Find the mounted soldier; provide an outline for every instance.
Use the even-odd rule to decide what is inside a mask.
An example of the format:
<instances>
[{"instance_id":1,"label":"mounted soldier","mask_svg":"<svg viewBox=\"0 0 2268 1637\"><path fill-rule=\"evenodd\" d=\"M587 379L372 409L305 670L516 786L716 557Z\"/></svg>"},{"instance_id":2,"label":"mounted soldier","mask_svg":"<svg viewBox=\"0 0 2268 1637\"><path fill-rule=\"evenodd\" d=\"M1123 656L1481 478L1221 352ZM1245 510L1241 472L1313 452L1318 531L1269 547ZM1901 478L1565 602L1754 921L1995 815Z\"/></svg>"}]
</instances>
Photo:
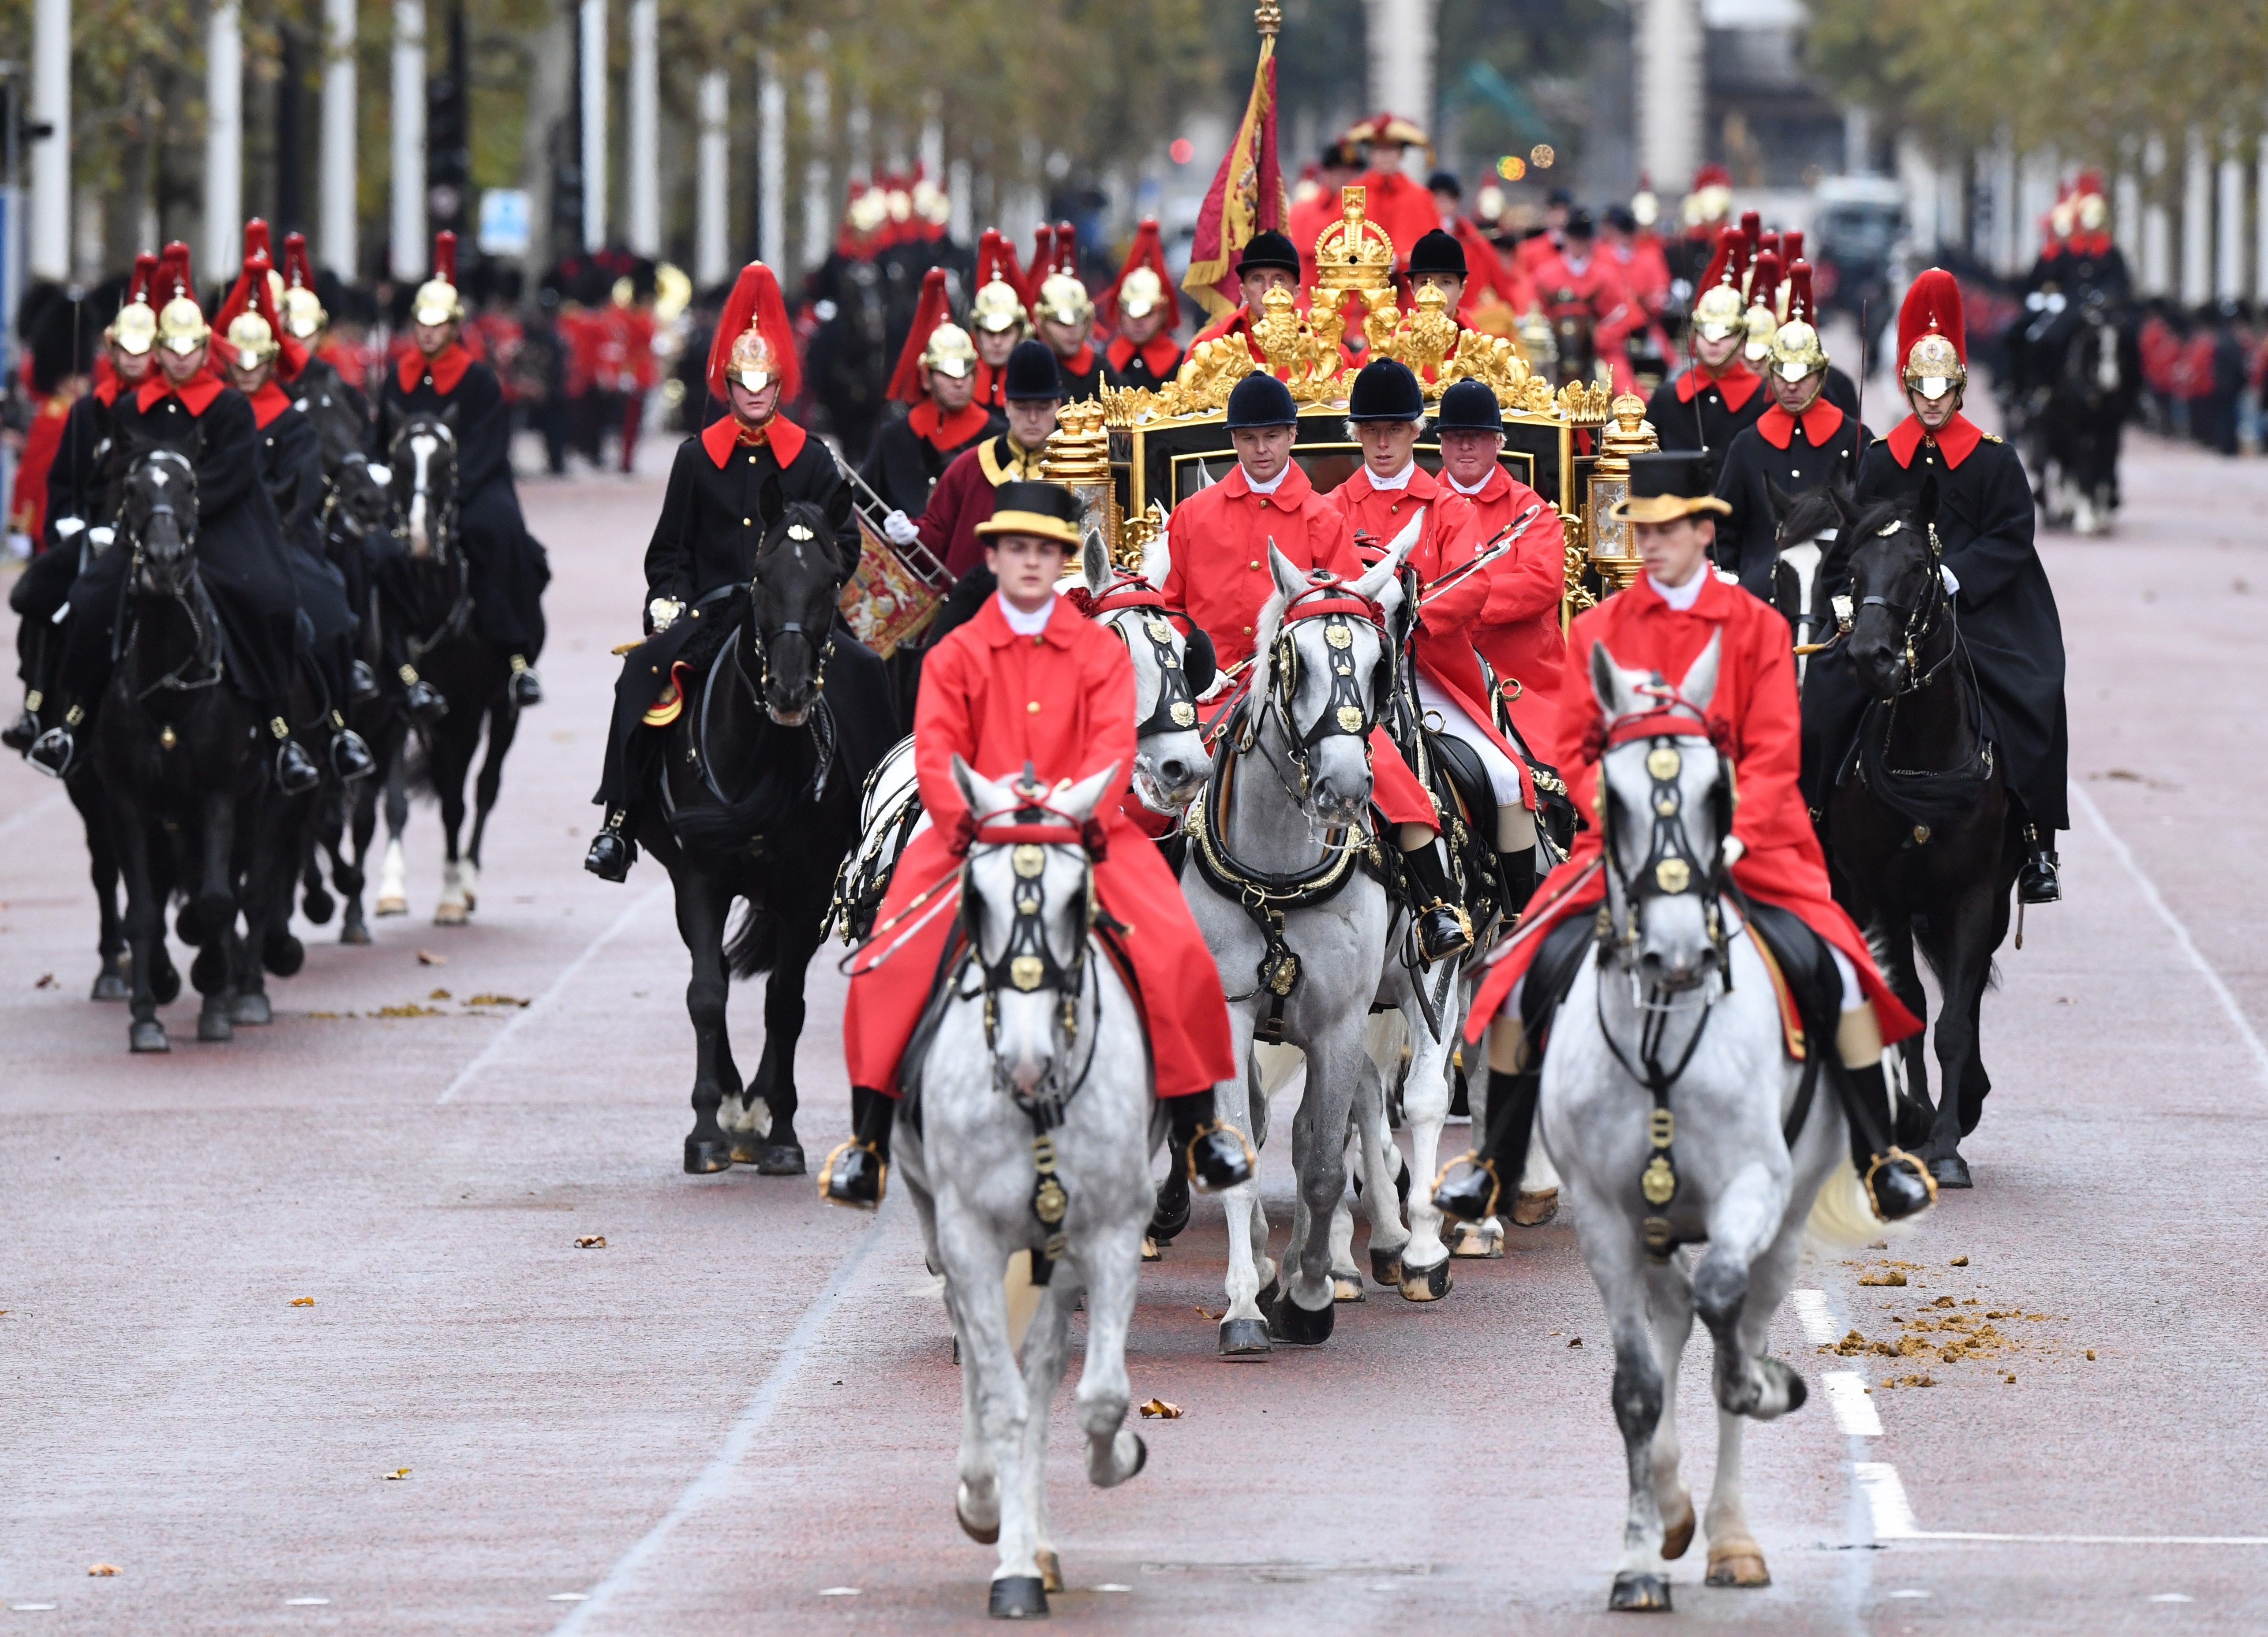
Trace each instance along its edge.
<instances>
[{"instance_id":1,"label":"mounted soldier","mask_svg":"<svg viewBox=\"0 0 2268 1637\"><path fill-rule=\"evenodd\" d=\"M420 413L449 418L457 445L459 526L469 570L474 626L481 637L506 658L512 672L509 697L521 709L541 702L541 686L534 668L546 630L540 600L550 574L543 549L526 531L510 466L510 415L496 373L471 356L459 338L466 313L455 279L455 235L445 230L435 237L434 275L417 289L411 307L413 349L387 378L379 415L378 447L387 450L407 419Z\"/></svg>"},{"instance_id":2,"label":"mounted soldier","mask_svg":"<svg viewBox=\"0 0 2268 1637\"><path fill-rule=\"evenodd\" d=\"M1704 275L1686 331L1691 363L1656 390L1647 406L1646 421L1654 427L1663 449L1709 451L1722 459L1735 436L1759 417L1767 402L1759 376L1749 368L1742 355L1747 336L1742 282L1747 268L1746 239L1736 227L1720 230L1716 253Z\"/></svg>"},{"instance_id":3,"label":"mounted soldier","mask_svg":"<svg viewBox=\"0 0 2268 1637\"><path fill-rule=\"evenodd\" d=\"M1096 307L1079 272L1075 229L1066 222L1057 228L1051 261L1041 278L1032 310L1041 338L1055 354L1063 385L1063 402L1079 401L1094 399L1105 376L1102 357L1092 342Z\"/></svg>"},{"instance_id":4,"label":"mounted soldier","mask_svg":"<svg viewBox=\"0 0 2268 1637\"><path fill-rule=\"evenodd\" d=\"M1139 224L1118 276L1099 305L1105 319L1118 331L1104 350L1108 384L1118 388L1159 390L1174 378L1184 355L1174 334L1178 311L1160 242L1159 222L1147 217Z\"/></svg>"},{"instance_id":5,"label":"mounted soldier","mask_svg":"<svg viewBox=\"0 0 2268 1637\"><path fill-rule=\"evenodd\" d=\"M1565 672L1555 756L1580 812L1600 812L1601 709L1594 695L1594 650L1614 667L1672 679L1713 668L1713 692L1697 713L1660 681L1659 732L1706 732L1733 765L1739 795L1724 855L1733 883L1747 899L1791 913L1829 945L1843 992L1837 1043L1852 1102L1886 1113L1890 1103L1881 1061L1883 1046L1919 1027L1881 979L1863 936L1830 893L1824 858L1797 784L1800 728L1789 628L1775 611L1709 568L1705 554L1726 503L1706 493L1705 459L1687 451L1633 456L1628 498L1615 506L1616 521L1629 523L1646 571L1637 583L1575 620L1569 647L1582 661ZM1436 1185L1435 1202L1447 1214L1476 1222L1493 1213L1500 1188L1521 1176L1541 1077L1540 1057L1529 1051L1518 994L1551 929L1574 920L1588 924L1606 896L1601 823L1581 830L1572 855L1538 889L1527 921L1485 974L1469 1017L1468 1039L1489 1041L1491 1128L1478 1150L1447 1168ZM1880 1215L1892 1221L1926 1208L1934 1193L1918 1163L1893 1146L1873 1147L1865 1135L1883 1123L1852 1120L1852 1157ZM1660 891L1683 891L1692 871L1667 860Z\"/></svg>"},{"instance_id":6,"label":"mounted soldier","mask_svg":"<svg viewBox=\"0 0 2268 1637\"><path fill-rule=\"evenodd\" d=\"M957 581L983 573L983 550L977 527L990 516L997 490L1009 481L1035 481L1041 477L1044 448L1053 432L1064 391L1055 353L1045 342L1029 340L1017 344L1002 373L1007 429L983 439L956 458L939 481L918 523L898 511L885 518L885 532L894 544L903 547L918 539L946 564Z\"/></svg>"},{"instance_id":7,"label":"mounted soldier","mask_svg":"<svg viewBox=\"0 0 2268 1637\"><path fill-rule=\"evenodd\" d=\"M2060 896L2055 833L2068 827L2064 643L2054 594L2034 543L2035 499L2016 451L1959 413L1967 383L1966 340L1959 286L1950 273L1932 268L1914 281L1900 310L1898 358L1910 415L1872 444L1860 467L1857 499L1911 504L1933 483L1938 495L1934 529L1944 574L1983 700L1984 737L1997 747L2022 829L2026 856L2017 884L2021 903L2054 903ZM1864 701L1845 664L1821 667L1816 655L1806 681L1807 782L1814 809L1824 809L1823 790L1839 773Z\"/></svg>"},{"instance_id":8,"label":"mounted soldier","mask_svg":"<svg viewBox=\"0 0 2268 1637\"><path fill-rule=\"evenodd\" d=\"M932 268L924 276L923 295L890 384L889 397L907 408L887 418L878 430L862 476L894 511L911 518L922 515L935 488L954 459L1002 428L999 421L974 399L978 365L977 349L967 332L951 320L946 268Z\"/></svg>"},{"instance_id":9,"label":"mounted soldier","mask_svg":"<svg viewBox=\"0 0 2268 1637\"><path fill-rule=\"evenodd\" d=\"M709 394L727 406L727 414L680 444L645 562L644 640L624 655L596 802L605 809L605 818L586 855L585 868L607 880L623 880L637 855L629 833L631 807L650 797L659 738L643 729L666 726L682 711L688 679L681 656L730 597L751 584L756 549L790 503L828 508L843 481L827 446L778 412L799 386L792 330L772 269L755 261L742 268L714 332L707 373ZM856 562L859 549L855 524L846 522L833 542L845 562ZM847 636L836 635L840 662L880 664Z\"/></svg>"},{"instance_id":10,"label":"mounted soldier","mask_svg":"<svg viewBox=\"0 0 2268 1637\"><path fill-rule=\"evenodd\" d=\"M328 351L329 315L318 297L304 234L294 231L285 235L282 305L283 330L306 355L285 383L296 400L312 409L328 407L327 399L352 408L364 428L361 446L367 449L374 420L370 403L358 384L348 380Z\"/></svg>"},{"instance_id":11,"label":"mounted soldier","mask_svg":"<svg viewBox=\"0 0 2268 1637\"><path fill-rule=\"evenodd\" d=\"M1777 550L1776 528L1785 502L1830 485L1853 486L1870 439L1862 425L1823 395L1830 364L1816 327L1809 263L1798 261L1791 270L1788 319L1776 330L1767 356L1767 387L1772 401L1754 423L1734 436L1715 490L1731 509L1717 531L1716 562L1754 593L1771 600Z\"/></svg>"},{"instance_id":12,"label":"mounted soldier","mask_svg":"<svg viewBox=\"0 0 2268 1637\"><path fill-rule=\"evenodd\" d=\"M1124 645L1105 627L1083 618L1053 589L1079 539L1078 500L1060 486L1019 480L1002 486L994 511L977 527L995 590L974 617L932 647L924 662L913 737L921 797L931 827L912 838L897 866L872 938L855 957L844 1024L846 1060L856 1106L854 1136L830 1155L822 1172L821 1196L840 1204L873 1208L883 1195L903 1055L957 938L960 860L976 839L1014 839L1014 826L1045 823L1051 794L1111 767L1117 781L1085 829L1103 922L1143 998L1158 1097L1169 1111L1173 1160L1205 1189L1233 1186L1252 1176L1250 1151L1214 1117L1213 1085L1235 1075L1226 1003L1214 965L1161 854L1121 811L1135 755L1134 674ZM1010 780L1028 805L1009 812L972 813L952 772L956 759L986 779ZM1035 971L1016 987L1035 988L1044 975Z\"/></svg>"},{"instance_id":13,"label":"mounted soldier","mask_svg":"<svg viewBox=\"0 0 2268 1637\"><path fill-rule=\"evenodd\" d=\"M213 376L210 362L211 329L195 297L188 246L176 241L166 247L152 289L167 297L155 317L156 370L114 400L111 469L122 474L135 454L158 447L180 452L195 468L197 510L195 545L199 576L219 616L232 682L258 710L277 747L274 774L284 794L304 793L320 782L320 768L291 733L291 675L297 635L298 608L286 542L261 474L260 435L250 403ZM61 720L33 744L26 758L43 771L65 777L79 751L78 730L109 680L113 661L113 628L132 565L126 552L109 550L97 554L70 587L71 619L60 675Z\"/></svg>"},{"instance_id":14,"label":"mounted soldier","mask_svg":"<svg viewBox=\"0 0 2268 1637\"><path fill-rule=\"evenodd\" d=\"M1021 276L1013 248L998 230L986 229L980 239L976 275L976 288L971 301L970 329L978 355L974 401L993 415L1005 415L1006 403L1005 374L1007 362L1018 343L1030 336L1029 319L1020 291Z\"/></svg>"}]
</instances>

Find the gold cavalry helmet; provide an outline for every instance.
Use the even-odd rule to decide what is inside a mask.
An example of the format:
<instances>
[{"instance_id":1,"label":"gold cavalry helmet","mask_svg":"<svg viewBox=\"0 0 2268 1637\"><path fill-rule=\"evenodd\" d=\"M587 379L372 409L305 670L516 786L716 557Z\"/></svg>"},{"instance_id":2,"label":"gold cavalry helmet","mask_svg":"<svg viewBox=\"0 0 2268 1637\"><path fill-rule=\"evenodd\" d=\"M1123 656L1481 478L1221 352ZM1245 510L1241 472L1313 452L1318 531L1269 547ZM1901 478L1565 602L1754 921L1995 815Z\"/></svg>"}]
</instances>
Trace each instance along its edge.
<instances>
[{"instance_id":1,"label":"gold cavalry helmet","mask_svg":"<svg viewBox=\"0 0 2268 1637\"><path fill-rule=\"evenodd\" d=\"M304 234L293 232L285 235L284 285L278 307L284 330L294 339L312 348L328 325L328 316L313 287L314 279Z\"/></svg>"},{"instance_id":2,"label":"gold cavalry helmet","mask_svg":"<svg viewBox=\"0 0 2268 1637\"><path fill-rule=\"evenodd\" d=\"M1022 329L1027 322L1027 315L1020 299L1012 287L1004 280L996 280L979 288L972 303L971 320L976 328L992 333Z\"/></svg>"},{"instance_id":3,"label":"gold cavalry helmet","mask_svg":"<svg viewBox=\"0 0 2268 1637\"><path fill-rule=\"evenodd\" d=\"M1728 284L1717 284L1705 290L1696 303L1692 319L1703 338L1712 341L1723 340L1743 327L1744 317L1742 296L1737 288Z\"/></svg>"},{"instance_id":4,"label":"gold cavalry helmet","mask_svg":"<svg viewBox=\"0 0 2268 1637\"><path fill-rule=\"evenodd\" d=\"M279 343L269 321L257 311L248 308L231 320L225 336L229 348L235 353L238 366L247 370L256 368L272 359L279 349Z\"/></svg>"},{"instance_id":5,"label":"gold cavalry helmet","mask_svg":"<svg viewBox=\"0 0 2268 1637\"><path fill-rule=\"evenodd\" d=\"M433 327L462 320L464 313L460 295L454 283L456 272L456 235L445 229L435 236L433 275L418 288L412 305L412 318L416 324Z\"/></svg>"},{"instance_id":6,"label":"gold cavalry helmet","mask_svg":"<svg viewBox=\"0 0 2268 1637\"><path fill-rule=\"evenodd\" d=\"M195 296L188 245L176 240L167 246L162 257L157 283L158 290L173 292L158 312L156 328L158 345L180 356L187 356L208 343L212 331Z\"/></svg>"},{"instance_id":7,"label":"gold cavalry helmet","mask_svg":"<svg viewBox=\"0 0 2268 1637\"><path fill-rule=\"evenodd\" d=\"M1083 281L1074 275L1064 272L1051 273L1042 283L1038 303L1038 316L1067 326L1083 326L1092 322L1094 311L1093 301Z\"/></svg>"},{"instance_id":8,"label":"gold cavalry helmet","mask_svg":"<svg viewBox=\"0 0 2268 1637\"><path fill-rule=\"evenodd\" d=\"M921 368L960 380L972 374L978 358L972 337L958 325L948 322L938 325L932 332L919 359Z\"/></svg>"},{"instance_id":9,"label":"gold cavalry helmet","mask_svg":"<svg viewBox=\"0 0 2268 1637\"><path fill-rule=\"evenodd\" d=\"M1119 310L1125 316L1138 318L1145 316L1166 301L1163 282L1152 268L1145 266L1136 268L1128 273L1120 288L1118 301Z\"/></svg>"},{"instance_id":10,"label":"gold cavalry helmet","mask_svg":"<svg viewBox=\"0 0 2268 1637\"><path fill-rule=\"evenodd\" d=\"M148 354L155 344L157 337L157 313L150 300L150 292L158 268L158 256L144 251L137 254L126 299L106 334L107 339L123 352L136 358Z\"/></svg>"},{"instance_id":11,"label":"gold cavalry helmet","mask_svg":"<svg viewBox=\"0 0 2268 1637\"><path fill-rule=\"evenodd\" d=\"M1778 327L1770 346L1772 366L1784 379L1795 382L1815 371L1823 371L1830 362L1816 329L1807 319L1793 319Z\"/></svg>"}]
</instances>

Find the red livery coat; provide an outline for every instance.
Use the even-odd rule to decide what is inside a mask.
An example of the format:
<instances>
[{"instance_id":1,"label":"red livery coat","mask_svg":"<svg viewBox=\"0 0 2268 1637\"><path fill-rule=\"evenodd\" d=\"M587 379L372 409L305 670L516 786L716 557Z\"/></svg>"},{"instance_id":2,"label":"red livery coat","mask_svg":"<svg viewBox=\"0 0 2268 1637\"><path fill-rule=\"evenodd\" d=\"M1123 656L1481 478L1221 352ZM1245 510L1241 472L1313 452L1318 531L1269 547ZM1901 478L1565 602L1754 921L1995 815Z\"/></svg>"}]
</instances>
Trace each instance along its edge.
<instances>
[{"instance_id":1,"label":"red livery coat","mask_svg":"<svg viewBox=\"0 0 2268 1637\"><path fill-rule=\"evenodd\" d=\"M1463 497L1475 511L1479 541L1491 540L1532 505L1546 503L1517 543L1486 572L1487 597L1471 632L1472 643L1495 671L1499 685L1513 681L1520 685L1506 706L1509 716L1532 751L1541 758L1553 742L1565 644L1560 622L1565 576L1565 534L1555 510L1499 465L1476 494Z\"/></svg>"},{"instance_id":2,"label":"red livery coat","mask_svg":"<svg viewBox=\"0 0 2268 1637\"><path fill-rule=\"evenodd\" d=\"M913 729L917 782L932 826L906 847L879 915L875 939L857 958L844 1017L846 1062L851 1083L896 1095L898 1067L954 927L958 889L950 882L909 916L906 907L956 870L967 805L950 770L955 754L991 780L1019 774L1028 762L1046 784L1084 778L1116 763L1119 785L1095 810L1108 841L1108 855L1093 867L1101 904L1128 929L1121 935L1145 1008L1158 1097L1201 1093L1237 1074L1226 1006L1215 965L1160 852L1118 809L1130 787L1136 747L1133 668L1122 642L1060 598L1038 637L1019 637L1007 624L996 595L925 657ZM883 951L917 926L912 936L883 958Z\"/></svg>"},{"instance_id":3,"label":"red livery coat","mask_svg":"<svg viewBox=\"0 0 2268 1637\"><path fill-rule=\"evenodd\" d=\"M34 554L43 549L49 473L62 444L63 430L75 399L71 393L58 392L41 399L27 429L16 473L7 524L8 531L29 536Z\"/></svg>"},{"instance_id":4,"label":"red livery coat","mask_svg":"<svg viewBox=\"0 0 2268 1637\"><path fill-rule=\"evenodd\" d=\"M1332 499L1316 494L1304 471L1293 461L1273 495L1255 494L1240 464L1229 476L1175 507L1168 523L1169 570L1161 592L1168 606L1184 611L1212 642L1219 664L1225 668L1242 662L1253 654L1253 635L1261 610L1276 589L1267 554L1271 541L1294 567L1307 571L1321 568L1351 582L1362 573L1349 525ZM1388 820L1439 828L1432 801L1382 729L1369 736L1373 752L1373 800Z\"/></svg>"},{"instance_id":5,"label":"red livery coat","mask_svg":"<svg viewBox=\"0 0 2268 1637\"><path fill-rule=\"evenodd\" d=\"M1831 894L1824 859L1799 788L1800 736L1791 635L1786 621L1767 604L1711 573L1692 609L1673 610L1644 579L1576 619L1571 629L1553 756L1579 814L1593 814L1599 768L1584 746L1587 731L1599 714L1589 676L1589 652L1600 642L1624 669L1655 669L1673 682L1683 677L1714 634L1722 633L1719 680L1705 715L1712 728L1721 729L1734 765L1738 800L1732 830L1747 849L1733 868L1734 881L1751 898L1790 910L1851 959L1888 1043L1902 1039L1922 1027L1884 983L1863 935ZM1547 929L1572 914L1593 913L1606 893L1602 874L1584 875L1602 854L1600 831L1588 824L1578 833L1571 856L1542 883L1519 932L1487 970L1468 1020L1468 1037L1478 1040L1526 970Z\"/></svg>"}]
</instances>

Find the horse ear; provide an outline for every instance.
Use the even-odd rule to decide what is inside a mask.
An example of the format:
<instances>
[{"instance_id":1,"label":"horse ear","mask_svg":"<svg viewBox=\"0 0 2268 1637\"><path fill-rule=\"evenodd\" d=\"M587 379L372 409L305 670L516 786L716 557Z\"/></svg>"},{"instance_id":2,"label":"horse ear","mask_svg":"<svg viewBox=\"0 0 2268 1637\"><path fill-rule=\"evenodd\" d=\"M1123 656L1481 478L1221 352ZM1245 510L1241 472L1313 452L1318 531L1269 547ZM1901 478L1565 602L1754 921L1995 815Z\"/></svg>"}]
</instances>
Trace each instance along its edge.
<instances>
[{"instance_id":1,"label":"horse ear","mask_svg":"<svg viewBox=\"0 0 2268 1637\"><path fill-rule=\"evenodd\" d=\"M1934 474L1926 475L1919 490L1913 521L1925 531L1935 522L1939 514L1940 497L1938 481Z\"/></svg>"},{"instance_id":2,"label":"horse ear","mask_svg":"<svg viewBox=\"0 0 2268 1637\"><path fill-rule=\"evenodd\" d=\"M1590 669L1594 696L1603 714L1610 720L1626 714L1626 692L1621 670L1602 642L1594 641L1591 650Z\"/></svg>"},{"instance_id":3,"label":"horse ear","mask_svg":"<svg viewBox=\"0 0 2268 1637\"><path fill-rule=\"evenodd\" d=\"M1091 816L1099 804L1116 786L1121 765L1115 761L1102 771L1074 784L1057 798L1055 805L1067 817L1082 824Z\"/></svg>"},{"instance_id":4,"label":"horse ear","mask_svg":"<svg viewBox=\"0 0 2268 1637\"><path fill-rule=\"evenodd\" d=\"M1012 793L979 774L956 752L951 760L951 774L972 815L998 811L1012 804Z\"/></svg>"},{"instance_id":5,"label":"horse ear","mask_svg":"<svg viewBox=\"0 0 2268 1637\"><path fill-rule=\"evenodd\" d=\"M1768 474L1765 480L1767 501L1771 523L1776 533L1787 514L1793 497L1781 488Z\"/></svg>"},{"instance_id":6,"label":"horse ear","mask_svg":"<svg viewBox=\"0 0 2268 1637\"><path fill-rule=\"evenodd\" d=\"M1305 589L1307 584L1307 576L1291 562L1271 540L1269 550L1269 559L1271 574L1278 595L1287 601Z\"/></svg>"},{"instance_id":7,"label":"horse ear","mask_svg":"<svg viewBox=\"0 0 2268 1637\"><path fill-rule=\"evenodd\" d=\"M1081 568L1085 584L1091 593L1099 595L1113 576L1108 550L1099 533L1089 530L1081 546Z\"/></svg>"},{"instance_id":8,"label":"horse ear","mask_svg":"<svg viewBox=\"0 0 2268 1637\"><path fill-rule=\"evenodd\" d=\"M1678 686L1679 697L1697 710L1705 712L1712 699L1719 678L1721 657L1722 633L1720 629L1712 635L1707 644L1688 670Z\"/></svg>"}]
</instances>

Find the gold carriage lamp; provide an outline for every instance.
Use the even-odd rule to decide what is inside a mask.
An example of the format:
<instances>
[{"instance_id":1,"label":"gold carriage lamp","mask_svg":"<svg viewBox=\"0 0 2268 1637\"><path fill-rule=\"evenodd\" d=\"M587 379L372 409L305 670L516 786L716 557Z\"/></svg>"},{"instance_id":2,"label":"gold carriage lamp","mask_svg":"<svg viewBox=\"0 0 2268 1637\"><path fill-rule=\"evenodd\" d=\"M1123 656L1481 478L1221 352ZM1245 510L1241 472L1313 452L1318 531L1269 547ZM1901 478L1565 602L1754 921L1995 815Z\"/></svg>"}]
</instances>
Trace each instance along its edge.
<instances>
[{"instance_id":1,"label":"gold carriage lamp","mask_svg":"<svg viewBox=\"0 0 2268 1637\"><path fill-rule=\"evenodd\" d=\"M1592 469L1583 500L1585 526L1590 541L1590 559L1607 591L1617 592L1633 584L1642 568L1627 523L1615 519L1614 508L1628 496L1631 456L1657 451L1660 443L1654 429L1645 420L1646 400L1628 393L1616 397L1609 407L1611 423L1601 429L1599 454Z\"/></svg>"},{"instance_id":2,"label":"gold carriage lamp","mask_svg":"<svg viewBox=\"0 0 2268 1637\"><path fill-rule=\"evenodd\" d=\"M1042 474L1045 481L1067 487L1080 502L1080 537L1100 536L1114 562L1121 561L1121 519L1109 458L1109 439L1103 407L1095 401L1065 404L1058 414L1057 426L1042 451ZM1079 572L1083 565L1077 554L1064 565L1067 575Z\"/></svg>"}]
</instances>

